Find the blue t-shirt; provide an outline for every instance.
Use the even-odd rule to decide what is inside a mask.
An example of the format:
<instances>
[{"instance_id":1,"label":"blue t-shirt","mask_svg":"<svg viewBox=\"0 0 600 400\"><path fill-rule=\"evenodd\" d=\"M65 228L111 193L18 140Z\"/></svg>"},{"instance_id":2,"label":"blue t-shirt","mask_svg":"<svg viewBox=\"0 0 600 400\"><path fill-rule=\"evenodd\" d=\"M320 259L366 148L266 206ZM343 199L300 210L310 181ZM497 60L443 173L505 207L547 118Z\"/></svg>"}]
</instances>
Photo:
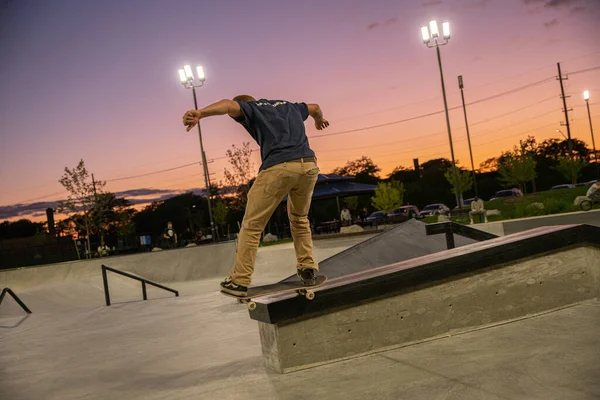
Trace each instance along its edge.
<instances>
[{"instance_id":1,"label":"blue t-shirt","mask_svg":"<svg viewBox=\"0 0 600 400\"><path fill-rule=\"evenodd\" d=\"M307 104L303 103L293 103L281 100L268 100L262 99L257 101L247 102L239 102L243 115L235 120L241 124L256 141L260 145L262 163L259 171L280 163L296 159L316 156L309 145L305 130L304 122L309 116Z\"/></svg>"}]
</instances>

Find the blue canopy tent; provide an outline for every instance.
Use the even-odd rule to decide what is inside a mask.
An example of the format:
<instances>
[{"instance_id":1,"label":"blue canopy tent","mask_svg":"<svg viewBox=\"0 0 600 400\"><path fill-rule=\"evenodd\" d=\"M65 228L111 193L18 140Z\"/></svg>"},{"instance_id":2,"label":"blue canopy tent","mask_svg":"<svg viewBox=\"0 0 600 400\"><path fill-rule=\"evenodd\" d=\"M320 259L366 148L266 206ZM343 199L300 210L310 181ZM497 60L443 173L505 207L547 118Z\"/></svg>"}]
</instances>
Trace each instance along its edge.
<instances>
[{"instance_id":1,"label":"blue canopy tent","mask_svg":"<svg viewBox=\"0 0 600 400\"><path fill-rule=\"evenodd\" d=\"M313 201L331 198L335 198L336 200L338 214L339 216L341 210L340 205L339 198L349 196L371 193L373 193L377 187L376 185L358 183L354 182L355 177L347 176L343 176L332 174L319 174L312 198ZM283 203L287 203L287 195L282 201Z\"/></svg>"}]
</instances>

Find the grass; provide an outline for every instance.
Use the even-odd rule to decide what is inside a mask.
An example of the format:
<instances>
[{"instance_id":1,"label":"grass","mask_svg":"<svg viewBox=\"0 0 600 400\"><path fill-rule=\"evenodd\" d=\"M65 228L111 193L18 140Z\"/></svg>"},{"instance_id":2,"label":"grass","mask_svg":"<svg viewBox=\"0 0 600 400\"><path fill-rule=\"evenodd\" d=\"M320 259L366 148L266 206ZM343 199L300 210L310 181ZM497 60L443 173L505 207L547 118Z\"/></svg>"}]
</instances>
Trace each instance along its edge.
<instances>
[{"instance_id":1,"label":"grass","mask_svg":"<svg viewBox=\"0 0 600 400\"><path fill-rule=\"evenodd\" d=\"M281 244L294 242L293 241L292 238L286 238L271 242L267 242L261 241L259 245L259 247L264 247Z\"/></svg>"},{"instance_id":2,"label":"grass","mask_svg":"<svg viewBox=\"0 0 600 400\"><path fill-rule=\"evenodd\" d=\"M513 197L485 202L485 208L488 210L499 210L502 215L491 215L487 217L489 222L556 214L581 211L581 209L573 204L576 197L581 196L585 196L589 186L583 186L570 189L551 190L542 192L538 192L520 197ZM464 215L452 219L452 221L463 224L469 224L469 219L468 215ZM422 221L426 223L437 223L437 216L424 218ZM534 203L542 203L545 209L541 209L531 206Z\"/></svg>"}]
</instances>

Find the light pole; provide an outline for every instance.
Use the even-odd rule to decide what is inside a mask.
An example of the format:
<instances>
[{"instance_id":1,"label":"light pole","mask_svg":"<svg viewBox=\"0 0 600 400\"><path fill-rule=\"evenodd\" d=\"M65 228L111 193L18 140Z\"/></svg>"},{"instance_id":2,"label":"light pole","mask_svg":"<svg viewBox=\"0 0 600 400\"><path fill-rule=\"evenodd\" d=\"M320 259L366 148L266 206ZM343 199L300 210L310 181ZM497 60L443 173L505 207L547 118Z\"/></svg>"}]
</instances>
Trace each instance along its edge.
<instances>
[{"instance_id":1,"label":"light pole","mask_svg":"<svg viewBox=\"0 0 600 400\"><path fill-rule=\"evenodd\" d=\"M459 87L461 91L461 96L464 114L466 131L467 135L469 149L470 157L472 168L475 196L479 198L478 193L477 181L473 158L472 149L468 124L466 108L463 90L464 88L462 75L458 77Z\"/></svg>"},{"instance_id":2,"label":"light pole","mask_svg":"<svg viewBox=\"0 0 600 400\"><path fill-rule=\"evenodd\" d=\"M459 194L459 184L453 146L446 95L440 51L439 47L447 44L450 38L450 31L449 22L442 22L442 35L443 41L439 41L440 38L437 21L433 20L429 22L429 27L425 26L421 27L422 39L428 48L435 47L436 49L441 80L442 90L445 112L452 162L455 187L456 202L458 207L461 206Z\"/></svg>"},{"instance_id":3,"label":"light pole","mask_svg":"<svg viewBox=\"0 0 600 400\"><path fill-rule=\"evenodd\" d=\"M195 79L190 65L185 65L183 69L179 69L178 71L181 83L186 89L192 89L194 104L194 110L198 109L196 93L196 87L202 87L206 79L202 65L197 65L197 83L193 83ZM216 240L215 228L212 211L209 173L203 144L200 121L199 120L197 125L198 129L202 163L206 189L211 230L213 241L214 243Z\"/></svg>"},{"instance_id":4,"label":"light pole","mask_svg":"<svg viewBox=\"0 0 600 400\"><path fill-rule=\"evenodd\" d=\"M600 178L600 165L599 165L595 142L593 129L591 116L589 102L589 92L590 91L586 90L583 93L584 101L585 99L588 115L590 128L592 140L594 156L595 165L596 165L597 178Z\"/></svg>"}]
</instances>

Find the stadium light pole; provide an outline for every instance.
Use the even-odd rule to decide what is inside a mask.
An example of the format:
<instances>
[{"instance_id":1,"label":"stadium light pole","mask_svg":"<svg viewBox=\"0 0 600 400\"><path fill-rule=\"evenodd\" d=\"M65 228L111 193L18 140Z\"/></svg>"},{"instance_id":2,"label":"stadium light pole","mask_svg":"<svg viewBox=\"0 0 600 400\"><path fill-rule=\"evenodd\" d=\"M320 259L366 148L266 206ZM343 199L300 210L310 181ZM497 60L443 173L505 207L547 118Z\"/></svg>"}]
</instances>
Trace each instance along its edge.
<instances>
[{"instance_id":1,"label":"stadium light pole","mask_svg":"<svg viewBox=\"0 0 600 400\"><path fill-rule=\"evenodd\" d=\"M587 110L592 140L594 156L595 165L596 165L597 178L599 178L600 180L600 166L598 161L598 157L596 149L594 135L592 122L590 110L589 101L590 96L588 90L583 91L583 96L586 103Z\"/></svg>"},{"instance_id":2,"label":"stadium light pole","mask_svg":"<svg viewBox=\"0 0 600 400\"><path fill-rule=\"evenodd\" d=\"M457 207L461 207L461 204L459 194L459 183L456 165L452 138L446 94L443 73L440 50L440 46L446 45L450 38L450 29L449 22L442 22L442 35L441 39L437 21L433 20L429 22L429 26L422 26L421 28L422 38L425 45L429 48L435 47L437 55L440 74L447 128L449 140L455 187L455 191Z\"/></svg>"},{"instance_id":3,"label":"stadium light pole","mask_svg":"<svg viewBox=\"0 0 600 400\"><path fill-rule=\"evenodd\" d=\"M206 79L202 65L197 65L197 79L195 79L192 69L190 65L185 65L183 68L178 70L181 84L187 89L192 89L194 105L194 109L198 110L196 91L196 87L202 87ZM211 231L213 242L216 242L216 234L212 211L209 173L202 138L202 136L200 120L197 125L201 152L201 157L205 182Z\"/></svg>"}]
</instances>

